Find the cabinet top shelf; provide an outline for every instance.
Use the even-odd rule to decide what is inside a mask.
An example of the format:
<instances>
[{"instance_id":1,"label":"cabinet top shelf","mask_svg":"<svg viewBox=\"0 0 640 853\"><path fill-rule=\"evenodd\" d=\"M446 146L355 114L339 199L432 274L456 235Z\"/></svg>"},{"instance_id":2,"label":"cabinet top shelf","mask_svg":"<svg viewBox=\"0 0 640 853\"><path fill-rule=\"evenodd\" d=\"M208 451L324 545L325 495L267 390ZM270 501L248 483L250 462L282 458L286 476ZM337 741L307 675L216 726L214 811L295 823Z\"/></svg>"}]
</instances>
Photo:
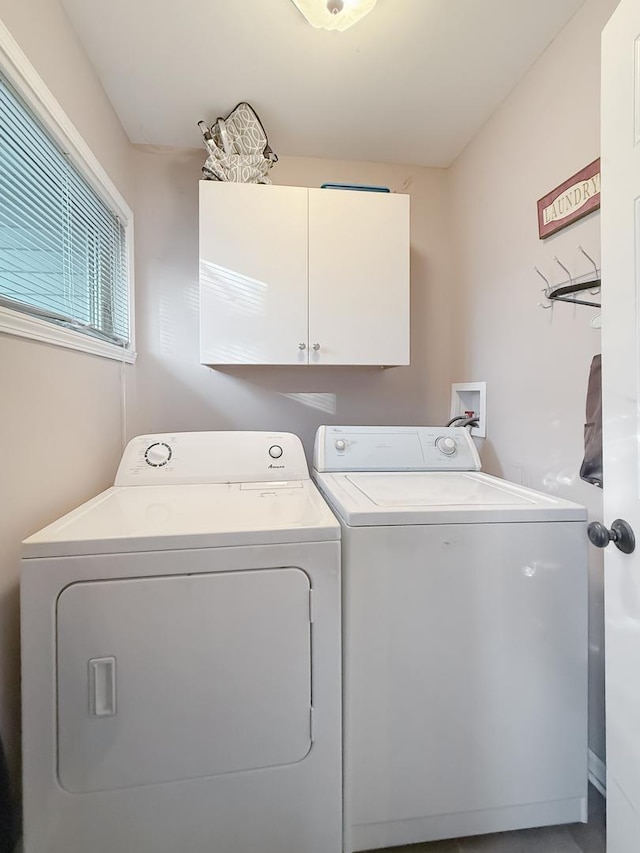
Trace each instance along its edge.
<instances>
[{"instance_id":1,"label":"cabinet top shelf","mask_svg":"<svg viewBox=\"0 0 640 853\"><path fill-rule=\"evenodd\" d=\"M362 195L378 197L390 197L405 196L409 197L409 193L403 193L387 187L377 187L365 185L328 184L320 187L305 187L274 183L270 184L263 184L219 181L200 178L199 183L201 187L206 186L220 188L240 187L249 192L253 190L260 192L271 189L286 189L294 191L302 190L327 194Z\"/></svg>"}]
</instances>

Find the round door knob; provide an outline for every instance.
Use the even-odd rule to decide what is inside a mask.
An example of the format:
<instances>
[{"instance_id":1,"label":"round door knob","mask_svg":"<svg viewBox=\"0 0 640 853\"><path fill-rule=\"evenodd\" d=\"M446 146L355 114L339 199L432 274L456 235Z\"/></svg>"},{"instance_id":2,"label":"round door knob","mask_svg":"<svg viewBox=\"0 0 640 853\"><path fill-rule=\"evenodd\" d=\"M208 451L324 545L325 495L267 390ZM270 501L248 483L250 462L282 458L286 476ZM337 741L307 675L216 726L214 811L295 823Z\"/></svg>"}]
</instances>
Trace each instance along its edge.
<instances>
[{"instance_id":1,"label":"round door knob","mask_svg":"<svg viewBox=\"0 0 640 853\"><path fill-rule=\"evenodd\" d=\"M297 346L299 346L299 350L305 350L306 348L306 344L302 342Z\"/></svg>"},{"instance_id":2,"label":"round door knob","mask_svg":"<svg viewBox=\"0 0 640 853\"><path fill-rule=\"evenodd\" d=\"M613 542L620 551L626 554L631 554L635 549L635 537L632 529L628 523L621 519L617 519L612 522L610 531L601 522L593 522L589 524L587 530L589 539L592 544L599 548L606 548L610 542Z\"/></svg>"},{"instance_id":3,"label":"round door knob","mask_svg":"<svg viewBox=\"0 0 640 853\"><path fill-rule=\"evenodd\" d=\"M313 348L314 351L316 351L320 350L320 345L319 343L315 343L312 348Z\"/></svg>"}]
</instances>

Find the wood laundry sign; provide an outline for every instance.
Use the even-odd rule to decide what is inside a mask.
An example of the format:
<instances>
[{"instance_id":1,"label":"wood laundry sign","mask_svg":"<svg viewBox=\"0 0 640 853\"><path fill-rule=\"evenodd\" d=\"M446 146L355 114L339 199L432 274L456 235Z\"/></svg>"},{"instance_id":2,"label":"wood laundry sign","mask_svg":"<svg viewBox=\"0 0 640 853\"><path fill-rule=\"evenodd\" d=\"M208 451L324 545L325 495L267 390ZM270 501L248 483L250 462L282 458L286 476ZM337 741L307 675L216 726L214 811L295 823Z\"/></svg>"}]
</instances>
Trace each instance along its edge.
<instances>
[{"instance_id":1,"label":"wood laundry sign","mask_svg":"<svg viewBox=\"0 0 640 853\"><path fill-rule=\"evenodd\" d=\"M543 197L537 203L539 235L540 239L544 239L592 212L600 207L600 158L598 158Z\"/></svg>"}]
</instances>

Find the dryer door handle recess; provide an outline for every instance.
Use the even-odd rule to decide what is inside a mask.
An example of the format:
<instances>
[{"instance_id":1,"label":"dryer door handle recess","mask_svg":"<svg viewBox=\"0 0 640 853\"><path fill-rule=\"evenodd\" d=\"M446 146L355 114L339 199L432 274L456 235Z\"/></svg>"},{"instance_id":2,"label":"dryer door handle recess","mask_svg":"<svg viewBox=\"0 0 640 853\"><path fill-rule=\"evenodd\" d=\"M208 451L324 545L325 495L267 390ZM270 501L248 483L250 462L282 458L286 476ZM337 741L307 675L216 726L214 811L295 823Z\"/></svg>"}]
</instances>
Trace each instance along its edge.
<instances>
[{"instance_id":1,"label":"dryer door handle recess","mask_svg":"<svg viewBox=\"0 0 640 853\"><path fill-rule=\"evenodd\" d=\"M90 715L97 717L111 717L116 715L116 660L113 656L104 658L92 659L88 661L89 677L89 697Z\"/></svg>"}]
</instances>

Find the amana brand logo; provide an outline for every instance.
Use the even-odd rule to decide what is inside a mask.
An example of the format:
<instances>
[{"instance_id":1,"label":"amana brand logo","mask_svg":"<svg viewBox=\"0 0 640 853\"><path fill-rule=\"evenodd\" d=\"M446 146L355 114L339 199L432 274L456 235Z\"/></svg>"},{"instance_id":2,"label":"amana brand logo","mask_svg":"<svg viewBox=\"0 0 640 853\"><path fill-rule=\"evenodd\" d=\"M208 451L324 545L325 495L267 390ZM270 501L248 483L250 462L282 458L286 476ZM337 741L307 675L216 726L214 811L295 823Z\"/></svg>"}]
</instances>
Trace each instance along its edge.
<instances>
[{"instance_id":1,"label":"amana brand logo","mask_svg":"<svg viewBox=\"0 0 640 853\"><path fill-rule=\"evenodd\" d=\"M270 464L268 467L268 469L284 469L285 467L285 465L278 465Z\"/></svg>"}]
</instances>

